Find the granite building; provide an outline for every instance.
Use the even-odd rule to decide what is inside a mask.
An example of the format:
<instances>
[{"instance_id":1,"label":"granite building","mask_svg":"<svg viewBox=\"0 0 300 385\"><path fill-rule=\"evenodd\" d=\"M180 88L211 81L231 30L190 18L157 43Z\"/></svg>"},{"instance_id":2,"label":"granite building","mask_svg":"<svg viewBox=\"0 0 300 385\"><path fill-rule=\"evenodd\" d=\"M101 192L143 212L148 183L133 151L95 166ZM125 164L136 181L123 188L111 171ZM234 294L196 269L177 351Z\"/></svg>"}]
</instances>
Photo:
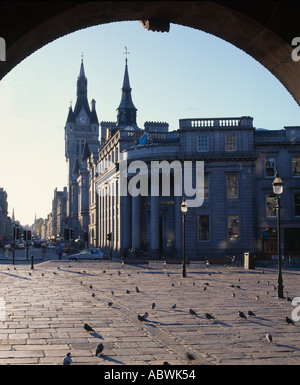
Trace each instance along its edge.
<instances>
[{"instance_id":1,"label":"granite building","mask_svg":"<svg viewBox=\"0 0 300 385\"><path fill-rule=\"evenodd\" d=\"M186 254L191 259L200 259L210 256L234 255L238 257L248 250L265 259L276 254L276 216L272 183L277 170L283 180L284 190L282 197L282 252L286 255L300 255L300 127L285 127L281 130L256 129L253 125L253 118L248 116L217 118L180 119L178 129L170 131L166 122L145 122L143 128L137 127L137 110L133 103L129 78L128 63L126 58L120 105L117 109L117 122L98 122L94 106L88 108L86 94L77 100L74 112L70 109L66 127L66 155L69 166L68 191L68 214L70 226L86 233L89 245L110 249L113 255L122 256L129 251L155 258L169 257L181 255L182 237L182 217L180 207L184 194L178 195L176 174L172 165L180 165L183 171L185 163L190 163L193 185L196 178L196 162L204 162L204 176L203 203L197 207L189 207L186 216ZM126 188L132 185L140 171L132 167L137 160L145 165L143 180L148 185L146 193L135 195L122 191L121 179L126 177ZM159 187L159 195L151 194L151 166L153 162L160 162L160 173L156 175ZM86 92L86 81L82 62L78 81ZM167 175L169 182L169 194L162 191L162 178ZM85 122L81 121L80 113L86 117ZM124 159L126 163L125 175L123 169ZM169 168L162 168L167 164Z\"/></svg>"}]
</instances>

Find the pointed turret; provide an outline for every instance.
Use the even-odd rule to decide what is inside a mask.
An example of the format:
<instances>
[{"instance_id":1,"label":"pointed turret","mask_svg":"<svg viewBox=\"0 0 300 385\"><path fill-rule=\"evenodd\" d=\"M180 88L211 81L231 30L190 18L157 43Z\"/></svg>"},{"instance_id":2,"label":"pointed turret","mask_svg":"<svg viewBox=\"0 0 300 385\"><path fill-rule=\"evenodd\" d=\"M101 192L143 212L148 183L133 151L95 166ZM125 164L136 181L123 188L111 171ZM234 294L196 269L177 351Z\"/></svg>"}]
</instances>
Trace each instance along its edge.
<instances>
[{"instance_id":1,"label":"pointed turret","mask_svg":"<svg viewBox=\"0 0 300 385\"><path fill-rule=\"evenodd\" d=\"M74 110L74 113L75 119L83 107L84 109L88 116L89 116L90 112L89 107L87 96L87 79L85 75L84 67L83 63L83 59L82 59L80 68L80 72L77 81L77 98Z\"/></svg>"},{"instance_id":2,"label":"pointed turret","mask_svg":"<svg viewBox=\"0 0 300 385\"><path fill-rule=\"evenodd\" d=\"M132 101L131 90L128 71L127 57L125 63L125 70L123 82L121 101L119 106L117 110L117 128L124 128L128 126L138 129L136 121L136 114L137 110L134 105Z\"/></svg>"},{"instance_id":3,"label":"pointed turret","mask_svg":"<svg viewBox=\"0 0 300 385\"><path fill-rule=\"evenodd\" d=\"M71 107L70 105L69 110L66 123L76 123L74 113L72 109L72 105Z\"/></svg>"}]
</instances>

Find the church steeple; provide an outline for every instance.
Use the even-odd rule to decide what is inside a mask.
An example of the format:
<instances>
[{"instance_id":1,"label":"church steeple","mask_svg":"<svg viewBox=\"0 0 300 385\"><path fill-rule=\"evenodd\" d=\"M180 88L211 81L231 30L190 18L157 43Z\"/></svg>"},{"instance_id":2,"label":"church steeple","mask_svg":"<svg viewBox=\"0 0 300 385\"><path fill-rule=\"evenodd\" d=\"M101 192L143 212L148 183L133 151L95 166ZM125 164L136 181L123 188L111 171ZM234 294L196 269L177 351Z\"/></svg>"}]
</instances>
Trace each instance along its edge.
<instances>
[{"instance_id":1,"label":"church steeple","mask_svg":"<svg viewBox=\"0 0 300 385\"><path fill-rule=\"evenodd\" d=\"M82 108L83 107L88 116L90 111L87 96L87 79L85 75L83 60L83 58L82 57L79 75L77 81L77 98L74 110L74 115L76 118Z\"/></svg>"},{"instance_id":2,"label":"church steeple","mask_svg":"<svg viewBox=\"0 0 300 385\"><path fill-rule=\"evenodd\" d=\"M125 63L125 70L122 89L121 88L122 93L121 100L120 104L117 110L117 128L124 128L128 126L138 129L136 121L136 114L137 110L134 105L132 100L130 83L129 79L128 68L128 60L126 56ZM128 54L126 48L126 55Z\"/></svg>"}]
</instances>

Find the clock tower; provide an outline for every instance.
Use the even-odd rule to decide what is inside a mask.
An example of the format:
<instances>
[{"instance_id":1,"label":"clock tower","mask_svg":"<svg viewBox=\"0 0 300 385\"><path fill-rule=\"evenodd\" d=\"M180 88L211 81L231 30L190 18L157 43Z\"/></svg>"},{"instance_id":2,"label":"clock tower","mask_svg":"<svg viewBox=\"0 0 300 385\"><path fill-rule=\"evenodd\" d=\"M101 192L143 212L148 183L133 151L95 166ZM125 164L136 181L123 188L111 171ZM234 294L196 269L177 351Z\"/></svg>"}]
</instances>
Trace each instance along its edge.
<instances>
[{"instance_id":1,"label":"clock tower","mask_svg":"<svg viewBox=\"0 0 300 385\"><path fill-rule=\"evenodd\" d=\"M97 153L99 148L99 124L95 106L96 102L93 98L89 106L87 95L87 79L85 75L84 65L82 58L81 62L79 75L77 79L77 94L76 103L74 109L70 105L65 126L65 154L68 167L67 188L68 192L67 207L67 216L69 221L68 226L74 229L76 235L76 227L78 227L78 210L76 202L77 202L77 185L78 171L80 168L85 145L87 145L91 154L93 153Z\"/></svg>"}]
</instances>

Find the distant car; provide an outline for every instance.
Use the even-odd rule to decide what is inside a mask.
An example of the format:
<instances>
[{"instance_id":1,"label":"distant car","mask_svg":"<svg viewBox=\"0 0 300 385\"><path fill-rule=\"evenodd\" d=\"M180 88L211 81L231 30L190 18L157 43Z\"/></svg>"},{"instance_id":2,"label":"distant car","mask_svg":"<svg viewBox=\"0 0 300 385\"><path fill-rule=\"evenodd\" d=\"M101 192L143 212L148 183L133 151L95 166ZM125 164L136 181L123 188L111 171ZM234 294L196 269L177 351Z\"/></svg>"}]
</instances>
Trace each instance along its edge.
<instances>
[{"instance_id":1,"label":"distant car","mask_svg":"<svg viewBox=\"0 0 300 385\"><path fill-rule=\"evenodd\" d=\"M55 245L53 244L48 244L48 249L55 249Z\"/></svg>"},{"instance_id":2,"label":"distant car","mask_svg":"<svg viewBox=\"0 0 300 385\"><path fill-rule=\"evenodd\" d=\"M45 242L41 242L41 247L43 248L47 248L47 244Z\"/></svg>"},{"instance_id":3,"label":"distant car","mask_svg":"<svg viewBox=\"0 0 300 385\"><path fill-rule=\"evenodd\" d=\"M3 250L5 251L6 250L10 250L8 251L12 250L12 245L11 244L8 244L4 245Z\"/></svg>"},{"instance_id":4,"label":"distant car","mask_svg":"<svg viewBox=\"0 0 300 385\"><path fill-rule=\"evenodd\" d=\"M25 249L25 245L23 244L19 244L17 247L17 249Z\"/></svg>"},{"instance_id":5,"label":"distant car","mask_svg":"<svg viewBox=\"0 0 300 385\"><path fill-rule=\"evenodd\" d=\"M79 254L74 254L69 256L69 259L74 260L102 260L109 259L109 257L105 252L100 249L96 248L92 248L90 249L86 249L82 250Z\"/></svg>"}]
</instances>

